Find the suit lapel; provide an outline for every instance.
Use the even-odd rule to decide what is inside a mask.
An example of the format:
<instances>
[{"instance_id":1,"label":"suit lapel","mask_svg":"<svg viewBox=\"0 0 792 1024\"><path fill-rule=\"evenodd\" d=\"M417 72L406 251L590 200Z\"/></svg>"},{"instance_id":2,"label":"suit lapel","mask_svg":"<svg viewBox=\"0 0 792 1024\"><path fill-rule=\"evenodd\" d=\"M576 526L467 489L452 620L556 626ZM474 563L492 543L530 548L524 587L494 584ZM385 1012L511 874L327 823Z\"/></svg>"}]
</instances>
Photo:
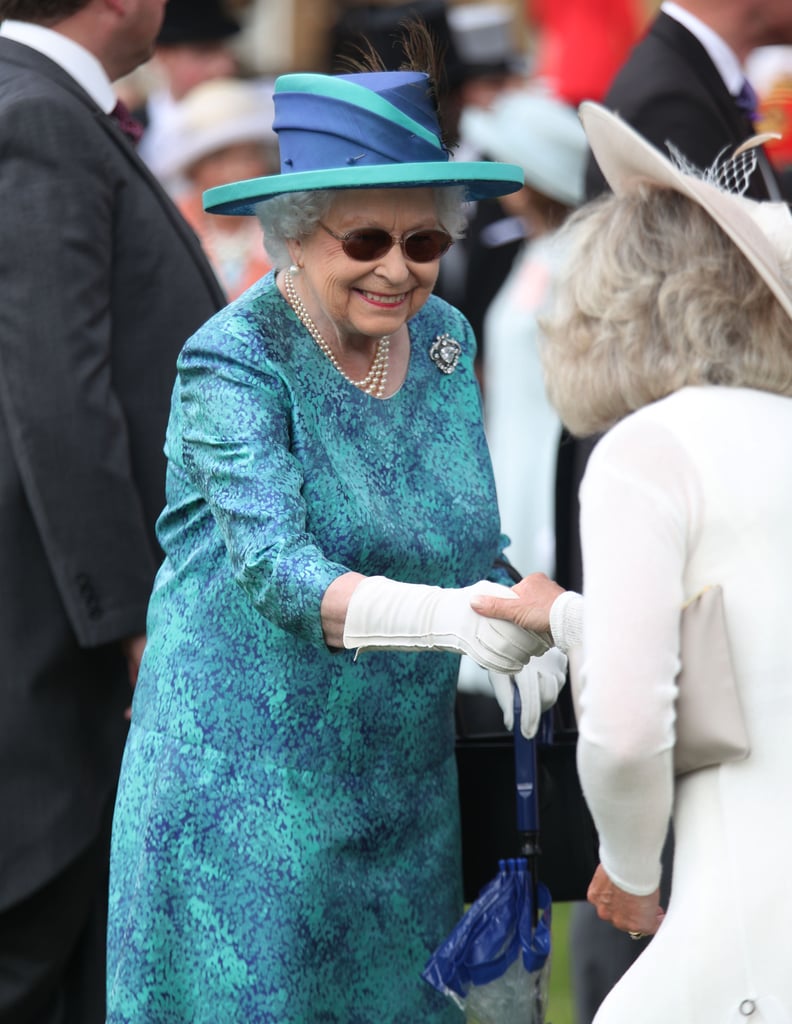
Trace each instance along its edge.
<instances>
[{"instance_id":1,"label":"suit lapel","mask_svg":"<svg viewBox=\"0 0 792 1024\"><path fill-rule=\"evenodd\" d=\"M719 72L703 46L683 25L661 12L652 28L652 32L667 46L671 48L682 56L695 76L699 79L702 88L710 97L736 138L743 138L747 136L747 123L728 90Z\"/></svg>"},{"instance_id":2,"label":"suit lapel","mask_svg":"<svg viewBox=\"0 0 792 1024\"><path fill-rule=\"evenodd\" d=\"M192 253L202 272L221 305L227 301L211 268L195 233L179 212L159 181L139 155L133 144L124 134L112 116L103 112L93 104L95 115L102 130L107 134L129 164L133 172L143 180L162 209L163 215L172 225Z\"/></svg>"}]
</instances>

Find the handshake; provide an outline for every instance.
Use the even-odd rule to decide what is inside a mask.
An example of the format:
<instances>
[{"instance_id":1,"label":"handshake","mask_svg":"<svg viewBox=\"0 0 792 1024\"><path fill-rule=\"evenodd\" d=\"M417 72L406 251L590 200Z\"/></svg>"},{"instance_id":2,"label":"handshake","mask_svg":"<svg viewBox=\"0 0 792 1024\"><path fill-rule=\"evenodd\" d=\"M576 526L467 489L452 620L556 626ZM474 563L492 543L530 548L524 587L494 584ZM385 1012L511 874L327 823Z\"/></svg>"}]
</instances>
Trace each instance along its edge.
<instances>
[{"instance_id":1,"label":"handshake","mask_svg":"<svg viewBox=\"0 0 792 1024\"><path fill-rule=\"evenodd\" d=\"M344 646L349 649L446 650L468 655L488 671L507 729L513 729L513 675L520 692L522 708L520 728L528 738L536 733L542 711L554 703L566 678L566 656L554 646L550 633L526 629L506 619L485 617L474 610L470 603L485 596L515 600L515 593L507 587L485 581L460 589L403 583L380 576L366 578L356 587L349 602L344 629Z\"/></svg>"}]
</instances>

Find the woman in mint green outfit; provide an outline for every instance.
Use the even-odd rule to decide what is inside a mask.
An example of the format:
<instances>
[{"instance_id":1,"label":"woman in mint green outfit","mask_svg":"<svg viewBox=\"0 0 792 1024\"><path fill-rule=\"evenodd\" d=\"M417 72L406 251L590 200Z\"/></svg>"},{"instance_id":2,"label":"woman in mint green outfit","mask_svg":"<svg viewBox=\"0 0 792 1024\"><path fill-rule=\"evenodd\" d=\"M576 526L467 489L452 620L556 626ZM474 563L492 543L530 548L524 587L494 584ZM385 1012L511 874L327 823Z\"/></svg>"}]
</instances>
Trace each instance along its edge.
<instances>
[{"instance_id":1,"label":"woman in mint green outfit","mask_svg":"<svg viewBox=\"0 0 792 1024\"><path fill-rule=\"evenodd\" d=\"M535 635L479 616L470 609L471 593L483 590L503 546L473 367L474 340L463 316L432 294L440 256L460 227L460 196L480 198L519 188L520 172L512 166L446 163L425 75L409 71L346 76L292 75L279 79L275 99L283 173L213 189L205 203L219 213L259 212L275 270L204 326L182 350L167 439L167 506L157 526L166 556L151 599L148 643L136 692L114 823L109 940L109 1023L436 1024L458 1020L458 1011L419 978L423 965L462 911L453 714L459 652L466 651L494 670L515 671L538 649Z\"/></svg>"}]
</instances>

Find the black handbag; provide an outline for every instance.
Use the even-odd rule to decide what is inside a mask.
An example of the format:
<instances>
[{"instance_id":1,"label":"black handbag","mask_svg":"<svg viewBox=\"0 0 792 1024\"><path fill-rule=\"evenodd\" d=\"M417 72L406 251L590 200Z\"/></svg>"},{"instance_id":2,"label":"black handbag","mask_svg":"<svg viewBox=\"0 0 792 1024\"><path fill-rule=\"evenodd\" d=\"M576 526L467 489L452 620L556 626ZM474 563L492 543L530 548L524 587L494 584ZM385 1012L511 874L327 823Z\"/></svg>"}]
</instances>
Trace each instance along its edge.
<instances>
[{"instance_id":1,"label":"black handbag","mask_svg":"<svg viewBox=\"0 0 792 1024\"><path fill-rule=\"evenodd\" d=\"M466 902L472 902L483 886L497 874L499 859L521 856L521 840L517 829L514 742L513 736L501 727L499 731L476 732L476 725L491 725L492 717L500 711L494 698L475 696L472 702L461 695L457 703L457 728L456 751L460 802L464 896ZM598 840L595 827L581 790L575 759L577 730L564 723L565 708L557 705L550 714L554 720L552 741L538 744L539 851L538 875L556 901L584 900L598 862ZM485 700L495 706L482 713Z\"/></svg>"}]
</instances>

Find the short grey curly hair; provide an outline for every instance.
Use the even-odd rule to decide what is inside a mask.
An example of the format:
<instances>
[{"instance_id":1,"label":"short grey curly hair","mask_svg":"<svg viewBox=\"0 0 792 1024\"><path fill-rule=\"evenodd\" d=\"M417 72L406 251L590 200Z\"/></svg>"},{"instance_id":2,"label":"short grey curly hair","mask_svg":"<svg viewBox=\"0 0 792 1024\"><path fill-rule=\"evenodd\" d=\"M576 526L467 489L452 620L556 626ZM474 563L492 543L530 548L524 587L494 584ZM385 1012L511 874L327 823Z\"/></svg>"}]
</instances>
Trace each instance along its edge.
<instances>
[{"instance_id":1,"label":"short grey curly hair","mask_svg":"<svg viewBox=\"0 0 792 1024\"><path fill-rule=\"evenodd\" d=\"M627 195L602 197L575 212L556 237L565 255L549 310L541 319L543 360L548 396L571 433L581 436L603 431L631 412L685 386L707 384L754 388L792 396L792 320L742 253L699 205L677 192L646 185Z\"/></svg>"},{"instance_id":2,"label":"short grey curly hair","mask_svg":"<svg viewBox=\"0 0 792 1024\"><path fill-rule=\"evenodd\" d=\"M324 219L338 193L334 190L318 190L282 194L260 202L253 208L263 230L265 248L275 268L281 269L289 264L288 240L308 238L315 231L320 220ZM464 188L459 186L433 188L438 219L455 240L463 236L467 222L464 210ZM394 196L399 197L403 189L394 189Z\"/></svg>"}]
</instances>

